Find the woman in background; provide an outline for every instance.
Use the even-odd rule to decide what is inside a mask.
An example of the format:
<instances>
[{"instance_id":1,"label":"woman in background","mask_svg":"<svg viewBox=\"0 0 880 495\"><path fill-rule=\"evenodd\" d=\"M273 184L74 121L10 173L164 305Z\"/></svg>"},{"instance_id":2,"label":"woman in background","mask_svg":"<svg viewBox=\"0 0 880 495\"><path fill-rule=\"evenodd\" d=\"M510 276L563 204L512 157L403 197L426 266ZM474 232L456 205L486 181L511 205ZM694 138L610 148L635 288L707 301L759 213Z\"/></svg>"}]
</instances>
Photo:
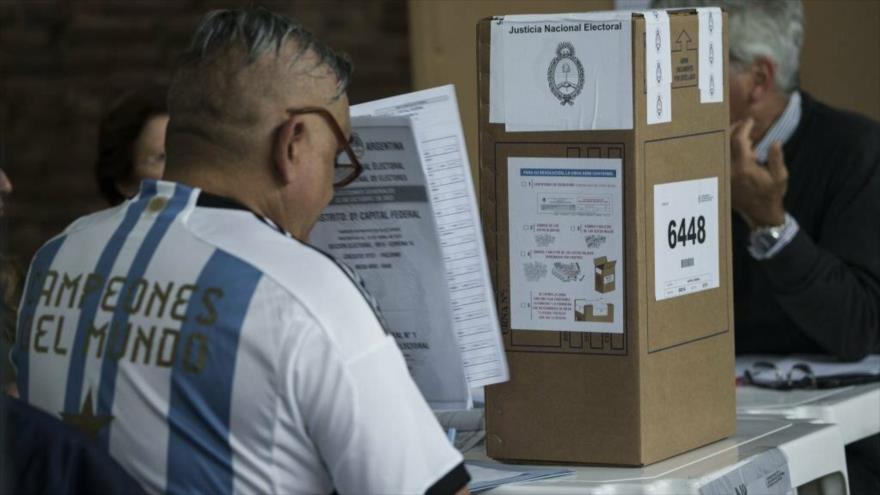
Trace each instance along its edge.
<instances>
[{"instance_id":1,"label":"woman in background","mask_svg":"<svg viewBox=\"0 0 880 495\"><path fill-rule=\"evenodd\" d=\"M111 107L100 122L98 156L95 169L97 182L101 193L111 205L116 205L137 194L142 179L161 179L165 164L165 135L168 122L167 97L167 87L158 85L150 85L130 91L122 95Z\"/></svg>"},{"instance_id":2,"label":"woman in background","mask_svg":"<svg viewBox=\"0 0 880 495\"><path fill-rule=\"evenodd\" d=\"M4 219L5 207L4 200L13 190L12 183L5 174L2 168L0 168L0 384L2 391L13 396L18 395L15 383L15 375L9 359L9 351L15 339L16 314L21 290L22 273L15 262L7 256L7 248L6 243L8 236Z\"/></svg>"}]
</instances>

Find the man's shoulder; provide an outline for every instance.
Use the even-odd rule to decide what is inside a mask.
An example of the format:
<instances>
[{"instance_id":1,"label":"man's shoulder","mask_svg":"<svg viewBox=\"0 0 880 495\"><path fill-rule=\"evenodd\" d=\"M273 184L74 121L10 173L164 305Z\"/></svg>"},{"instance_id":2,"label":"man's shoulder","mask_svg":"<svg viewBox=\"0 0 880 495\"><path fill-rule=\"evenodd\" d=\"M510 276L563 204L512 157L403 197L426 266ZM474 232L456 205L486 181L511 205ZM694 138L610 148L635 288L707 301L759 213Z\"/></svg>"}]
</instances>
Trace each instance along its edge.
<instances>
[{"instance_id":1,"label":"man's shoulder","mask_svg":"<svg viewBox=\"0 0 880 495\"><path fill-rule=\"evenodd\" d=\"M124 214L125 208L125 203L84 215L74 220L59 234L54 238L71 235L107 224L112 221L118 216Z\"/></svg>"},{"instance_id":2,"label":"man's shoulder","mask_svg":"<svg viewBox=\"0 0 880 495\"><path fill-rule=\"evenodd\" d=\"M805 117L810 118L815 129L824 136L819 137L823 139L833 138L836 143L856 146L862 149L866 146L880 150L880 143L878 139L880 135L880 123L864 115L851 111L833 107L816 99L808 94L804 94Z\"/></svg>"},{"instance_id":3,"label":"man's shoulder","mask_svg":"<svg viewBox=\"0 0 880 495\"><path fill-rule=\"evenodd\" d=\"M124 207L120 205L102 210L82 216L73 221L61 232L51 238L47 241L38 249L34 255L34 259L38 259L42 257L53 257L60 247L68 237L78 235L93 236L92 230L108 224L118 215L124 211Z\"/></svg>"},{"instance_id":4,"label":"man's shoulder","mask_svg":"<svg viewBox=\"0 0 880 495\"><path fill-rule=\"evenodd\" d=\"M385 333L373 308L346 270L331 257L315 248L283 234L258 220L253 214L232 215L219 212L195 212L188 222L189 229L197 237L260 271L267 280L276 286L274 293L282 295L273 304L300 305L331 340L342 347L348 342L357 347L378 337L384 337ZM221 222L216 215L228 217Z\"/></svg>"},{"instance_id":5,"label":"man's shoulder","mask_svg":"<svg viewBox=\"0 0 880 495\"><path fill-rule=\"evenodd\" d=\"M332 259L315 249L280 232L270 225L264 223L251 213L240 211L207 211L198 208L187 222L188 230L197 238L216 248L253 266L277 282L280 286L293 292L302 286L314 282L316 278L330 279L338 283L348 282L348 279Z\"/></svg>"}]
</instances>

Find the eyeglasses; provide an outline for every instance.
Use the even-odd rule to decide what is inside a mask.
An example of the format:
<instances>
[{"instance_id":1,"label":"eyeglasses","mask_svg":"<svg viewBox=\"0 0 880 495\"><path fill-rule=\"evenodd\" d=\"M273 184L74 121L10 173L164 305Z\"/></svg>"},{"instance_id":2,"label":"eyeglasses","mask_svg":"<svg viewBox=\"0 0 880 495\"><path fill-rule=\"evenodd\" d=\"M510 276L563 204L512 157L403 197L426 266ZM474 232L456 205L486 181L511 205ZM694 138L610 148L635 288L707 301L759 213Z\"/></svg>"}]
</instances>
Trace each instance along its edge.
<instances>
[{"instance_id":1,"label":"eyeglasses","mask_svg":"<svg viewBox=\"0 0 880 495\"><path fill-rule=\"evenodd\" d=\"M752 385L780 390L790 390L796 388L817 388L818 384L817 379L809 365L804 363L794 364L787 374L783 374L773 362L759 361L752 364L750 368L746 369L744 373L745 382Z\"/></svg>"},{"instance_id":2,"label":"eyeglasses","mask_svg":"<svg viewBox=\"0 0 880 495\"><path fill-rule=\"evenodd\" d=\"M356 156L338 123L331 113L326 109L319 107L305 107L297 109L288 109L287 113L292 117L296 115L315 114L320 116L327 122L329 127L336 137L341 149L337 155L334 167L334 175L333 188L341 188L349 184L358 178L362 172L363 168Z\"/></svg>"}]
</instances>

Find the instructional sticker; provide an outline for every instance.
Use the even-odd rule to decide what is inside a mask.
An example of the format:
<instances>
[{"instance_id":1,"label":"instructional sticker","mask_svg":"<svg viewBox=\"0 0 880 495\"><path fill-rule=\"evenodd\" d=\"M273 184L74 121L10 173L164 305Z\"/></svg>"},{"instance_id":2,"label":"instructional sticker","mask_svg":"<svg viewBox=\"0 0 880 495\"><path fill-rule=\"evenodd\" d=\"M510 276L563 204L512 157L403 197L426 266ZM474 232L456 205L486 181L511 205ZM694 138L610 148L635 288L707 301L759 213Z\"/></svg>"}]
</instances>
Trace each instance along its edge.
<instances>
[{"instance_id":1,"label":"instructional sticker","mask_svg":"<svg viewBox=\"0 0 880 495\"><path fill-rule=\"evenodd\" d=\"M509 258L511 293L511 329L583 332L624 333L622 181L622 159L588 158L510 157L508 163L509 225Z\"/></svg>"},{"instance_id":2,"label":"instructional sticker","mask_svg":"<svg viewBox=\"0 0 880 495\"><path fill-rule=\"evenodd\" d=\"M694 293L719 287L718 178L702 179L654 185L654 240L655 296L657 301Z\"/></svg>"}]
</instances>

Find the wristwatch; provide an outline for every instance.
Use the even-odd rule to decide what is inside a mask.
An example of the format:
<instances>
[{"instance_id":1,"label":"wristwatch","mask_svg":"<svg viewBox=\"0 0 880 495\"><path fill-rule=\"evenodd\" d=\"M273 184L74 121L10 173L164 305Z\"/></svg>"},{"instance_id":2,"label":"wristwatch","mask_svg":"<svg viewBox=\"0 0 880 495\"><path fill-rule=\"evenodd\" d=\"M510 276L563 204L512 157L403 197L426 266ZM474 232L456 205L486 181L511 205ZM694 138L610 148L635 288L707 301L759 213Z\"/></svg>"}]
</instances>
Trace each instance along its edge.
<instances>
[{"instance_id":1,"label":"wristwatch","mask_svg":"<svg viewBox=\"0 0 880 495\"><path fill-rule=\"evenodd\" d=\"M769 259L787 245L798 231L799 227L796 221L791 215L786 212L784 218L784 223L780 225L758 228L751 232L749 237L750 243L748 249L753 258L760 260Z\"/></svg>"}]
</instances>

